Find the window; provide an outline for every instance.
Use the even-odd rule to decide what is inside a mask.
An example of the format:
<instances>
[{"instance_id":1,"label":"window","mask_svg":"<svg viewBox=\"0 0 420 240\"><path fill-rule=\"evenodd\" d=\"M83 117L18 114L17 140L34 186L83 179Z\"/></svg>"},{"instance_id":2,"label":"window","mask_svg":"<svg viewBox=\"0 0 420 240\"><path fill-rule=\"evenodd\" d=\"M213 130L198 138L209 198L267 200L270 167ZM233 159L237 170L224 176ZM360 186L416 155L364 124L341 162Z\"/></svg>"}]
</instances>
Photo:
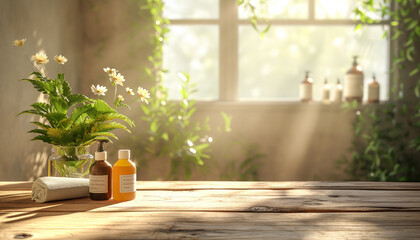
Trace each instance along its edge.
<instances>
[{"instance_id":1,"label":"window","mask_svg":"<svg viewBox=\"0 0 420 240\"><path fill-rule=\"evenodd\" d=\"M347 70L352 66L352 55L359 55L359 63L363 68L365 75L365 86L369 83L374 73L381 86L380 98L385 101L388 97L389 85L389 40L381 38L383 31L389 28L388 20L355 31L351 13L357 0L270 0L265 10L270 19L271 27L268 33L262 38L252 27L248 19L250 15L247 9L237 6L236 0L166 0L165 15L171 22L167 45L164 46L163 68L171 70L163 80L170 90L170 97L177 99L177 72L190 73L192 81L198 82L198 91L193 98L201 100L240 101L244 100L293 101L299 100L299 84L304 78L304 72L309 70L314 81L313 95L315 102L321 98L321 88L325 78L334 87L338 77L342 81Z\"/></svg>"}]
</instances>

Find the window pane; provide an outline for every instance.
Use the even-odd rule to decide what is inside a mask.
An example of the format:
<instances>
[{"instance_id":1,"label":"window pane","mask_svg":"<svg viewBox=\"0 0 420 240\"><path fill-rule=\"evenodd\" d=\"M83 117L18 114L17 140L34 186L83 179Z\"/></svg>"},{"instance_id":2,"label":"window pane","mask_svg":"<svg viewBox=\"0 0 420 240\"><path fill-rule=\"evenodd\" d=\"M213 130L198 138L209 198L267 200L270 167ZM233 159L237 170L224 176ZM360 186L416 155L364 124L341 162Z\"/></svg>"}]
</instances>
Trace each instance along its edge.
<instances>
[{"instance_id":1,"label":"window pane","mask_svg":"<svg viewBox=\"0 0 420 240\"><path fill-rule=\"evenodd\" d=\"M164 3L165 5L163 14L165 18L172 19L215 19L219 18L219 0L165 0Z\"/></svg>"},{"instance_id":2,"label":"window pane","mask_svg":"<svg viewBox=\"0 0 420 240\"><path fill-rule=\"evenodd\" d=\"M180 99L179 88L180 80L176 73L183 72L189 74L193 83L198 83L198 91L192 97L199 100L214 100L218 99L218 89L219 67L218 63L219 53L219 35L217 26L201 25L181 25L183 26L172 25L168 34L168 40L164 47L163 68L171 71L164 76L164 83L169 89L169 97L172 99Z\"/></svg>"},{"instance_id":3,"label":"window pane","mask_svg":"<svg viewBox=\"0 0 420 240\"><path fill-rule=\"evenodd\" d=\"M317 19L353 19L354 15L353 11L356 6L357 0L315 0L315 15ZM369 13L370 17L376 20L381 20L381 16L376 14ZM377 2L375 8L381 8Z\"/></svg>"},{"instance_id":4,"label":"window pane","mask_svg":"<svg viewBox=\"0 0 420 240\"><path fill-rule=\"evenodd\" d=\"M343 81L344 75L352 64L352 55L359 55L359 64L363 67L365 75L365 98L367 98L367 85L370 81L373 72L381 86L380 94L381 100L386 100L388 96L388 41L381 38L383 30L382 26L374 26L364 27L361 31L355 32L353 26L273 26L262 40L251 26L241 26L239 32L239 98L255 100L259 99L278 100L299 100L299 84L304 78L304 71L311 70L311 77L315 80L313 92L314 100L319 100L321 96L321 88L325 77L334 88L338 76Z\"/></svg>"},{"instance_id":5,"label":"window pane","mask_svg":"<svg viewBox=\"0 0 420 240\"><path fill-rule=\"evenodd\" d=\"M308 18L308 0L274 0L266 1L263 5L261 0L256 0L254 1L250 1L250 4L256 8L256 12L259 17L264 17L278 19L304 19ZM252 17L251 11L251 7L246 5L241 5L239 8L239 17L242 19L246 19Z\"/></svg>"}]
</instances>

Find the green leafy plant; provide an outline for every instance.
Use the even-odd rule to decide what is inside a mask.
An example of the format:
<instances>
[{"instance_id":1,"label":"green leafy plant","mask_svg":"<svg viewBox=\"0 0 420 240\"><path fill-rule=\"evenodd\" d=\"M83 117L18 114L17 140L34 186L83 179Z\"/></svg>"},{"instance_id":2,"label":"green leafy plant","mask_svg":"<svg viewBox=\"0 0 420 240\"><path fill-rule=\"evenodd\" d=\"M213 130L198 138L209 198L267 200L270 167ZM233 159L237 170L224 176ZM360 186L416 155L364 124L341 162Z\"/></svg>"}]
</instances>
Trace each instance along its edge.
<instances>
[{"instance_id":1,"label":"green leafy plant","mask_svg":"<svg viewBox=\"0 0 420 240\"><path fill-rule=\"evenodd\" d=\"M57 79L47 79L38 72L31 73L36 76L34 79L22 79L31 83L36 90L48 96L48 103L35 103L31 105L32 109L24 111L21 114L25 113L34 114L46 119L45 122L36 121L32 123L39 127L29 132L39 134L31 140L39 140L53 145L66 146L71 146L88 145L97 140L102 139L109 139L109 137L118 138L111 131L115 129L123 129L130 132L126 126L120 123L111 120L120 119L132 126L134 125L130 119L124 115L120 114L101 99L94 100L82 95L72 93L68 83L64 79L64 74L58 74ZM75 105L78 105L70 113L69 109Z\"/></svg>"},{"instance_id":2,"label":"green leafy plant","mask_svg":"<svg viewBox=\"0 0 420 240\"><path fill-rule=\"evenodd\" d=\"M32 84L35 89L47 97L47 102L36 102L31 105L32 108L24 111L19 114L33 114L39 116L41 120L30 122L38 127L28 132L39 134L31 140L38 140L50 144L58 146L86 146L97 140L113 138L117 139L116 135L110 131L117 129L121 129L130 132L126 125L115 121L120 120L132 128L135 124L126 116L117 112L117 110L107 104L104 100L98 99L92 99L80 94L73 93L68 82L64 78L64 74L57 72L57 78L53 79L48 78L45 69L39 68L50 61L45 53L40 52L32 56L33 66L36 70L30 74L30 78L22 79ZM104 71L109 74L110 80L115 89L115 99L114 103L116 107L125 106L129 107L121 101L125 100L120 94L117 98L117 85L122 85L125 80L123 76L114 69L104 68ZM92 86L93 93L99 96L104 95L107 90L105 86ZM139 98L143 101L149 97L147 90L139 87ZM59 64L63 64L67 62L67 58L60 55L53 58ZM26 39L15 40L13 44L18 47L23 47ZM131 89L127 88L128 95L134 95ZM25 54L30 61L29 57Z\"/></svg>"},{"instance_id":3,"label":"green leafy plant","mask_svg":"<svg viewBox=\"0 0 420 240\"><path fill-rule=\"evenodd\" d=\"M182 85L180 89L180 93L182 98L180 101L169 101L167 98L167 91L160 92L160 98L152 98L150 105L143 105L142 108L144 115L142 118L149 127L147 134L147 138L142 143L143 153L148 153L142 159L153 156L170 162L170 172L166 179L176 180L182 178L190 180L193 168L203 166L205 161L210 158L210 145L212 138L208 136L210 129L209 120L208 118L203 122L193 120L192 118L196 110L195 101L189 99L190 94L194 91L194 84L191 83L188 75L184 74L179 74L182 80ZM150 92L154 93L155 88L152 88Z\"/></svg>"},{"instance_id":4,"label":"green leafy plant","mask_svg":"<svg viewBox=\"0 0 420 240\"><path fill-rule=\"evenodd\" d=\"M361 28L363 24L369 24L379 22L371 16L391 17L391 41L402 42L398 54L393 56L392 73L410 67L408 76L398 78L394 76L391 91L391 101L377 106L363 106L355 102L351 103L346 103L345 107L355 112L355 117L353 122L354 136L351 149L352 155L349 160L342 159L348 172L354 179L361 179L385 181L420 181L420 164L418 160L420 149L420 79L416 76L420 70L420 64L415 64L415 59L419 57L416 51L416 44L420 39L419 11L420 7L420 0L396 0L394 9L390 0L363 0L354 10L356 20L360 18L360 24L356 25L356 30ZM404 90L407 85L413 86L415 98L407 97ZM382 37L389 37L389 32L385 31Z\"/></svg>"}]
</instances>

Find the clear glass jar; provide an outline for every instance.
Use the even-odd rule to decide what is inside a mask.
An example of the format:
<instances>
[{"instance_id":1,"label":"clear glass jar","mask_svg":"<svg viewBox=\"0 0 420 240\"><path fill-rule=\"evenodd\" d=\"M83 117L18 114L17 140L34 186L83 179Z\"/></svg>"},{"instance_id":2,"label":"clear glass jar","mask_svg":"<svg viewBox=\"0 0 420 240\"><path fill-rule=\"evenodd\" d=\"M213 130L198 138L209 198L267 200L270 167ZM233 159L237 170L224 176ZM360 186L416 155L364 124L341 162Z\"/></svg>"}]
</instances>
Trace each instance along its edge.
<instances>
[{"instance_id":1,"label":"clear glass jar","mask_svg":"<svg viewBox=\"0 0 420 240\"><path fill-rule=\"evenodd\" d=\"M48 160L48 176L63 177L86 178L89 174L89 166L93 163L94 159L93 155L90 152L90 146L77 146L73 147L59 146L53 146L51 151L51 155Z\"/></svg>"}]
</instances>

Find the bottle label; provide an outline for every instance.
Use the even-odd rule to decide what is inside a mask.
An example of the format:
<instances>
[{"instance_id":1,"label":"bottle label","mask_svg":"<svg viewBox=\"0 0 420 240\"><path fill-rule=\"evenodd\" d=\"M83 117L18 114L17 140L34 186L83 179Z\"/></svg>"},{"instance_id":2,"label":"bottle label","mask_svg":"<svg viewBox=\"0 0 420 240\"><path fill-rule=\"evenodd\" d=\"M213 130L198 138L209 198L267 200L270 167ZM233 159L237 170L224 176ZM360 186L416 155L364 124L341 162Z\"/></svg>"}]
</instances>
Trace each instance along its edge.
<instances>
[{"instance_id":1,"label":"bottle label","mask_svg":"<svg viewBox=\"0 0 420 240\"><path fill-rule=\"evenodd\" d=\"M345 76L344 83L344 96L347 97L363 97L363 75L359 74L348 74Z\"/></svg>"},{"instance_id":2,"label":"bottle label","mask_svg":"<svg viewBox=\"0 0 420 240\"><path fill-rule=\"evenodd\" d=\"M92 193L108 193L108 175L90 175L89 178L89 192Z\"/></svg>"},{"instance_id":3,"label":"bottle label","mask_svg":"<svg viewBox=\"0 0 420 240\"><path fill-rule=\"evenodd\" d=\"M378 101L379 99L379 87L373 86L369 86L368 91L368 98L369 100Z\"/></svg>"},{"instance_id":4,"label":"bottle label","mask_svg":"<svg viewBox=\"0 0 420 240\"><path fill-rule=\"evenodd\" d=\"M300 85L300 99L303 100L312 100L312 84L308 84L302 83Z\"/></svg>"},{"instance_id":5,"label":"bottle label","mask_svg":"<svg viewBox=\"0 0 420 240\"><path fill-rule=\"evenodd\" d=\"M136 190L136 174L131 174L133 175L120 175L120 192L122 193L135 192Z\"/></svg>"}]
</instances>

